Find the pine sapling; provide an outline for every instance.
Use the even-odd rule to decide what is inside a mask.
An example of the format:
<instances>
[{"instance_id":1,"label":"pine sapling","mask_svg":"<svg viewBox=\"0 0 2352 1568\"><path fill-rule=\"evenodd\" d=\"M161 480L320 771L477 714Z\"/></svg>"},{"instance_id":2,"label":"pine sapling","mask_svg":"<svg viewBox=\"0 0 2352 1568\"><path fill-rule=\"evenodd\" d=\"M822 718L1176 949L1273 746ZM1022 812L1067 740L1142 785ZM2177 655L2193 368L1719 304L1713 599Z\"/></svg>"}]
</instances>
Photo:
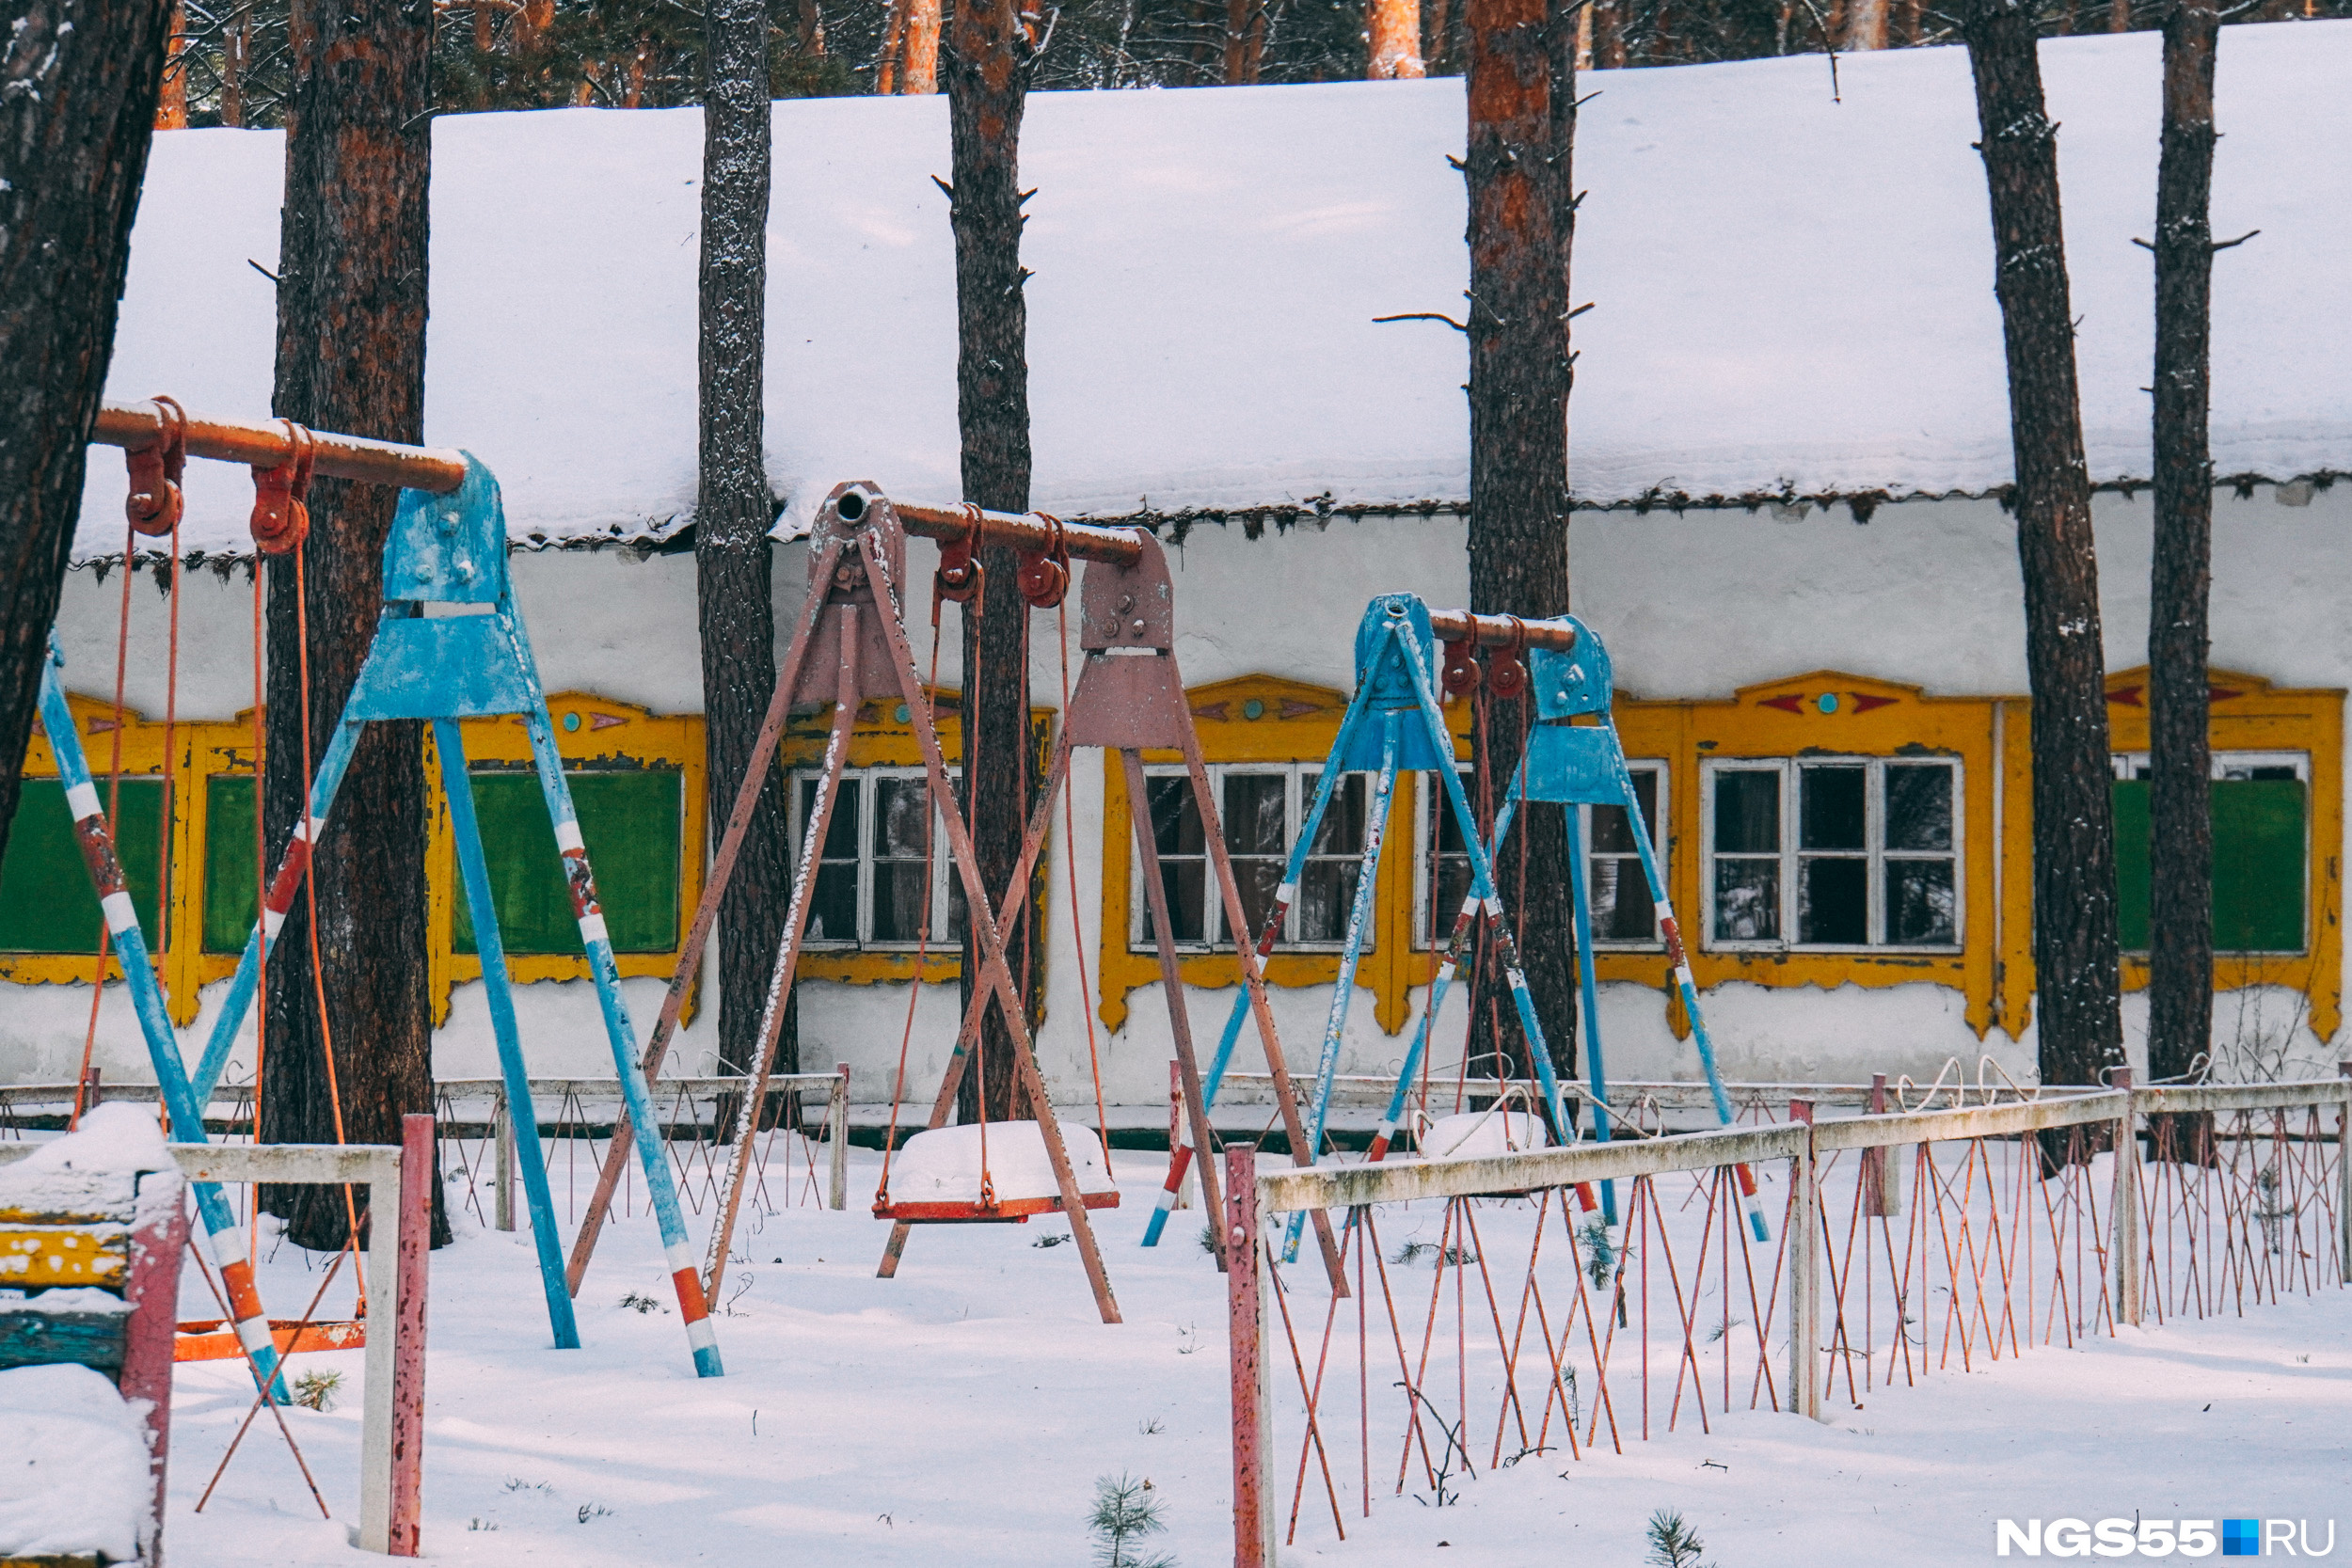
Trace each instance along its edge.
<instances>
[{"instance_id":1,"label":"pine sapling","mask_svg":"<svg viewBox=\"0 0 2352 1568\"><path fill-rule=\"evenodd\" d=\"M1105 1476L1098 1479L1089 1528L1095 1540L1095 1560L1103 1568L1176 1568L1176 1560L1168 1553L1146 1554L1135 1544L1142 1538L1164 1531L1167 1528L1150 1480L1137 1482L1123 1474L1116 1479Z\"/></svg>"},{"instance_id":2,"label":"pine sapling","mask_svg":"<svg viewBox=\"0 0 2352 1568\"><path fill-rule=\"evenodd\" d=\"M1677 1510L1661 1509L1651 1515L1645 1531L1650 1549L1646 1561L1654 1568L1709 1568L1702 1561L1703 1541Z\"/></svg>"}]
</instances>

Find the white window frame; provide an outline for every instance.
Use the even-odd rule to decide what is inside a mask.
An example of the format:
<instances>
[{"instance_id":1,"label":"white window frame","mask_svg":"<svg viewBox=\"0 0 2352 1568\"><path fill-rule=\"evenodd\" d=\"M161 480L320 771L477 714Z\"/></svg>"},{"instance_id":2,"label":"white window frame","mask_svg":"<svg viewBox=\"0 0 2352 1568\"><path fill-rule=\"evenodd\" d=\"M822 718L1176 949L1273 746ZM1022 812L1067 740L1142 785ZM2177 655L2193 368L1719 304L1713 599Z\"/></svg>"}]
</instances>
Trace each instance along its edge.
<instances>
[{"instance_id":1,"label":"white window frame","mask_svg":"<svg viewBox=\"0 0 2352 1568\"><path fill-rule=\"evenodd\" d=\"M844 768L834 813L836 823L844 812L855 813L857 936L853 939L806 940L803 950L826 952L914 952L922 944L916 941L877 941L872 938L876 862L866 815L873 798L868 783L888 779L928 780L924 767L876 766ZM930 946L936 951L950 940L950 873L952 862L943 820L933 803ZM787 796L791 852L796 859L806 835L802 786L821 778L821 768L795 768L788 773ZM950 782L960 777L960 769L949 768Z\"/></svg>"},{"instance_id":2,"label":"white window frame","mask_svg":"<svg viewBox=\"0 0 2352 1568\"><path fill-rule=\"evenodd\" d=\"M1430 904L1432 894L1432 851L1436 836L1437 810L1444 808L1441 784L1433 771L1419 772L1416 786L1420 798L1416 839L1413 929L1415 950L1426 951L1445 939L1442 931L1433 941ZM1663 758L1628 757L1629 772L1650 771L1657 776L1655 798L1661 807L1645 822L1662 879L1668 877L1671 838L1666 820L1671 811L1671 767ZM1593 847L1592 805L1579 805L1579 834L1585 857L1589 891L1591 861L1598 854L1628 861L1639 871L1638 853L1630 851L1596 851ZM1650 937L1635 939L1594 937L1595 951L1663 952L1663 929L1654 925ZM1466 799L1474 791L1474 773L1466 764L1457 770L1463 778ZM1451 911L1445 927L1451 931Z\"/></svg>"},{"instance_id":3,"label":"white window frame","mask_svg":"<svg viewBox=\"0 0 2352 1568\"><path fill-rule=\"evenodd\" d=\"M1920 954L1948 956L1964 950L1968 939L1966 807L1967 779L1963 760L1953 755L1872 756L1828 753L1790 757L1727 757L1701 759L1699 839L1702 947L1708 951L1872 955ZM1885 929L1884 863L1887 860L1949 860L1953 867L1954 937L1948 944L1892 943L1880 939L1862 943L1804 943L1794 939L1799 927L1801 862L1808 857L1867 860L1867 931L1881 937ZM1721 774L1740 771L1775 773L1779 779L1780 939L1766 941L1728 940L1716 936L1716 781ZM1884 772L1887 768L1922 765L1949 767L1952 777L1952 846L1948 851L1889 850L1884 842ZM1864 851L1802 851L1798 775L1805 767L1866 767ZM1738 860L1768 858L1769 852L1726 856Z\"/></svg>"},{"instance_id":4,"label":"white window frame","mask_svg":"<svg viewBox=\"0 0 2352 1568\"><path fill-rule=\"evenodd\" d=\"M1322 774L1326 758L1288 761L1256 761L1204 765L1222 830L1225 816L1224 783L1229 776L1280 776L1286 779L1283 860L1295 846L1306 809L1311 803L1312 790L1303 783L1307 773ZM1204 907L1205 942L1178 942L1175 950L1184 954L1231 953L1238 947L1227 926L1223 898L1216 885L1214 863L1204 849L1202 857L1208 880ZM1147 934L1145 924L1150 906L1141 852L1131 834L1128 944L1131 953L1149 954L1156 951L1156 942ZM1299 900L1295 896L1275 953L1337 954L1345 946L1343 940L1307 942L1298 939ZM1146 780L1189 777L1182 765L1154 765L1144 768ZM1149 799L1129 801L1130 816L1150 832ZM1376 918L1361 947L1365 955L1376 951L1378 934ZM1363 771L1368 806L1375 774ZM1258 933L1251 930L1242 940L1255 943ZM1315 857L1319 859L1350 859L1355 857Z\"/></svg>"},{"instance_id":5,"label":"white window frame","mask_svg":"<svg viewBox=\"0 0 2352 1568\"><path fill-rule=\"evenodd\" d=\"M2299 751L2224 751L2216 749L2209 753L2209 778L2213 783L2249 779L2253 768L2293 767L2296 780L2311 787L2311 753ZM2150 752L2117 752L2112 758L2114 777L2119 781L2148 781L2153 762Z\"/></svg>"}]
</instances>

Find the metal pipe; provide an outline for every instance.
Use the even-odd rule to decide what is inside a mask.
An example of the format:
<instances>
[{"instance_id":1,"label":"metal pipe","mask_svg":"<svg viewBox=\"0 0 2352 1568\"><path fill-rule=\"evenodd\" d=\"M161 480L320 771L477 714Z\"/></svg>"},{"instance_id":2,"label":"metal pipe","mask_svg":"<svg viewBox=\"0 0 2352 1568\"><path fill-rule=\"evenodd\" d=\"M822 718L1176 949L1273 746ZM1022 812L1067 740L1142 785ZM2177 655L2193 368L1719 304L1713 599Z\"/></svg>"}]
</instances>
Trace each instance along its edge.
<instances>
[{"instance_id":1,"label":"metal pipe","mask_svg":"<svg viewBox=\"0 0 2352 1568\"><path fill-rule=\"evenodd\" d=\"M1477 645L1491 647L1511 645L1523 631L1525 646L1565 652L1573 648L1577 637L1571 626L1541 620L1525 620L1506 615L1475 614L1464 610L1433 610L1429 611L1433 628L1443 642L1457 642L1473 637Z\"/></svg>"},{"instance_id":2,"label":"metal pipe","mask_svg":"<svg viewBox=\"0 0 2352 1568\"><path fill-rule=\"evenodd\" d=\"M430 449L325 432L314 432L314 474L445 495L461 487L467 476L465 454L453 449ZM185 424L186 451L191 455L266 468L281 466L292 457L293 443L282 423L218 420L189 415ZM163 414L153 402L123 404L103 403L92 436L93 442L137 451L152 445L162 435Z\"/></svg>"},{"instance_id":3,"label":"metal pipe","mask_svg":"<svg viewBox=\"0 0 2352 1568\"><path fill-rule=\"evenodd\" d=\"M1072 558L1134 566L1142 557L1138 530L1058 521L1039 513L1017 515L984 510L974 506L934 507L894 502L904 531L944 543L958 543L971 537L973 544L1039 551L1054 546L1057 528L1060 540ZM846 504L853 491L841 498Z\"/></svg>"}]
</instances>

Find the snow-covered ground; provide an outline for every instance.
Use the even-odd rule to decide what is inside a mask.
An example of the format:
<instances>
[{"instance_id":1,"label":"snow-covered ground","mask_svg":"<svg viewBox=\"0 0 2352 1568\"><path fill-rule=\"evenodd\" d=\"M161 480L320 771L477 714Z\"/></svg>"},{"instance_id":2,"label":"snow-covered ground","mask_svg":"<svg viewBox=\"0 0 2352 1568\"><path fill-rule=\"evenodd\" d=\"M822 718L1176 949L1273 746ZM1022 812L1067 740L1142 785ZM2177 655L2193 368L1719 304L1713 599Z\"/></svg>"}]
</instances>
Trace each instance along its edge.
<instances>
[{"instance_id":1,"label":"snow-covered ground","mask_svg":"<svg viewBox=\"0 0 2352 1568\"><path fill-rule=\"evenodd\" d=\"M693 1378L648 1218L615 1224L580 1294L582 1351L550 1350L527 1238L482 1230L469 1215L433 1261L422 1544L430 1558L485 1563L751 1562L1042 1564L1089 1560L1083 1520L1098 1476L1150 1478L1170 1529L1153 1543L1196 1568L1227 1560L1231 1547L1225 1299L1188 1211L1155 1253L1136 1245L1165 1156L1120 1155L1125 1207L1095 1216L1126 1323L1097 1323L1074 1246L1041 1246L1064 1223L918 1229L896 1281L873 1277L885 1228L865 1212L879 1157L857 1151L847 1213L796 1207L760 1221L722 1294L724 1380ZM2352 1413L2352 1292L2017 1357L1877 1394L1829 1426L1761 1412L1575 1462L1547 1454L1465 1483L1454 1507L1384 1497L1341 1544L1309 1507L1289 1557L1367 1566L1422 1562L1443 1543L1453 1562L1636 1564L1652 1511L1679 1509L1724 1568L1855 1560L1967 1564L1991 1560L1997 1517L2292 1518L2345 1516L2342 1434ZM168 1551L178 1566L353 1560L361 1354L353 1352L298 1357L296 1370L339 1369L345 1385L330 1411L286 1413L336 1517L324 1522L264 1417L201 1516L192 1508L250 1395L233 1363L183 1366L175 1406ZM263 1289L275 1314L296 1312L316 1285L301 1252L264 1246ZM621 1304L632 1292L662 1304L644 1312ZM348 1308L341 1281L321 1311Z\"/></svg>"}]
</instances>

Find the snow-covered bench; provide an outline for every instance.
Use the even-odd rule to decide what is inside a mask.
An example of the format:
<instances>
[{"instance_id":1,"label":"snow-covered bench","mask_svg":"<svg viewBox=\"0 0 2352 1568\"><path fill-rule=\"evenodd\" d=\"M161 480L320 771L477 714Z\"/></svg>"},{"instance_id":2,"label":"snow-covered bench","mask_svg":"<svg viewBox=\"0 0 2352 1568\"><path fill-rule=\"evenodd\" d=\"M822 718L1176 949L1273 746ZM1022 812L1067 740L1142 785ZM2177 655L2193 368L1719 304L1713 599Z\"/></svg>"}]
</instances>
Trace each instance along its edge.
<instances>
[{"instance_id":1,"label":"snow-covered bench","mask_svg":"<svg viewBox=\"0 0 2352 1568\"><path fill-rule=\"evenodd\" d=\"M93 1108L78 1131L0 1170L0 1562L29 1559L58 1567L134 1561L159 1565L179 1269L186 1230L181 1177L150 1112L123 1103Z\"/></svg>"}]
</instances>

